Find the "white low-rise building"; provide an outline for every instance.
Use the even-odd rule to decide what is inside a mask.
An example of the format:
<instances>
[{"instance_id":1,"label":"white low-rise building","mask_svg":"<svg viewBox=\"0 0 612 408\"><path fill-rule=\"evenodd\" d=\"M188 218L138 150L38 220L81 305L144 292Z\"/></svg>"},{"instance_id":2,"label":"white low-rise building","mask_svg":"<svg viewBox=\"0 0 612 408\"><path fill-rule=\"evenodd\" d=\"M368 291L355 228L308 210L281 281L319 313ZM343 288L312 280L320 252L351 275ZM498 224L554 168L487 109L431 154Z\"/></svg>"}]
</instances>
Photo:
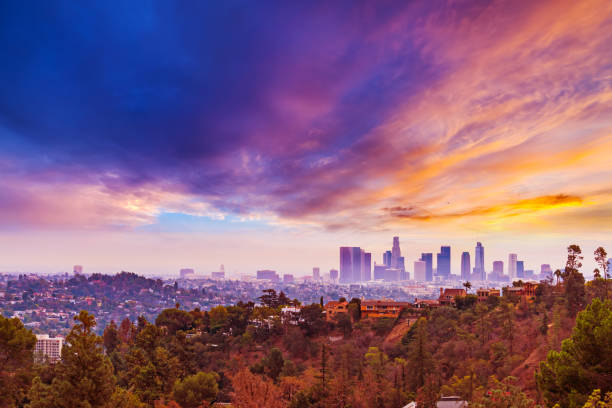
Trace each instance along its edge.
<instances>
[{"instance_id":1,"label":"white low-rise building","mask_svg":"<svg viewBox=\"0 0 612 408\"><path fill-rule=\"evenodd\" d=\"M64 341L64 337L50 337L47 333L42 335L36 335L37 341L35 346L34 355L36 361L40 362L44 361L48 361L52 363L55 363L61 359L61 353Z\"/></svg>"}]
</instances>

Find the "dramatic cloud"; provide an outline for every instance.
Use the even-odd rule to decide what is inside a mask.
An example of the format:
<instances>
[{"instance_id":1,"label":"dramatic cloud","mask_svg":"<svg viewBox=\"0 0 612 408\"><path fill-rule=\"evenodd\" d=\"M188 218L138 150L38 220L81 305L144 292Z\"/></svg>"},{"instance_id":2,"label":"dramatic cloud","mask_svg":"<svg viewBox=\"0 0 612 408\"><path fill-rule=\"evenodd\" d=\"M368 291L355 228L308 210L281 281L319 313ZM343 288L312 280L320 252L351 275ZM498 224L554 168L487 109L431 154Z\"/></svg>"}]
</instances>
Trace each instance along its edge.
<instances>
[{"instance_id":1,"label":"dramatic cloud","mask_svg":"<svg viewBox=\"0 0 612 408\"><path fill-rule=\"evenodd\" d=\"M10 1L0 8L0 172L0 227L108 229L155 224L161 214L170 212L215 218L229 216L264 218L273 224L337 229L380 230L428 224L482 231L538 227L550 232L559 228L558 218L571 213L572 222L585 228L612 228L612 223L596 225L595 218L611 219L612 192L612 4L608 1L377 2L264 5L156 2L148 3L103 2L86 8L64 3L41 2L37 7Z\"/></svg>"}]
</instances>

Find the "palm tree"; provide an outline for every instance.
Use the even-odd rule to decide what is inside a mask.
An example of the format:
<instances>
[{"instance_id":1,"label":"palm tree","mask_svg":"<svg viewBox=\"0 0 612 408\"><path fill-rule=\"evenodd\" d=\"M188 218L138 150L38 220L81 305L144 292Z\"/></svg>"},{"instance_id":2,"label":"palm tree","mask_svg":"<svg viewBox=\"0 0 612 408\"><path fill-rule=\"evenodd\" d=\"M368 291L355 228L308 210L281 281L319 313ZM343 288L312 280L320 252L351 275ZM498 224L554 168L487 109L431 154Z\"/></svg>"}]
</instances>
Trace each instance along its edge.
<instances>
[{"instance_id":1,"label":"palm tree","mask_svg":"<svg viewBox=\"0 0 612 408\"><path fill-rule=\"evenodd\" d=\"M557 280L557 286L559 285L559 281L562 274L561 270L560 269L556 269L558 270L555 270L554 275L556 276Z\"/></svg>"},{"instance_id":2,"label":"palm tree","mask_svg":"<svg viewBox=\"0 0 612 408\"><path fill-rule=\"evenodd\" d=\"M608 268L609 266L607 262L607 253L603 247L598 247L594 253L595 257L595 261L599 264L603 273L605 288L605 299L607 299L607 286Z\"/></svg>"}]
</instances>

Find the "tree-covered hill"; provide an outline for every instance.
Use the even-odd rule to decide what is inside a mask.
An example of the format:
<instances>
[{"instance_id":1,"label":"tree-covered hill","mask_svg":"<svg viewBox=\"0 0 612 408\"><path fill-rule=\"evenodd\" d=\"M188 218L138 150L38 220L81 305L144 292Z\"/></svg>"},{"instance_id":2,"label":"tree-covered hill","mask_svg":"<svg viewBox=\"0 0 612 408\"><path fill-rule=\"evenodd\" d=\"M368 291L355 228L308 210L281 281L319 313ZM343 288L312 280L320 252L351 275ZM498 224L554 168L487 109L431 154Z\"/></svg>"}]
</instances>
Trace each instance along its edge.
<instances>
[{"instance_id":1,"label":"tree-covered hill","mask_svg":"<svg viewBox=\"0 0 612 408\"><path fill-rule=\"evenodd\" d=\"M555 280L541 282L533 298L507 294L477 303L472 295L456 299L455 305L429 309L406 309L395 319L361 317L359 298L350 301L348 312L328 321L321 303L302 306L297 312L283 306L295 306L295 301L269 290L263 293L260 306L250 302L208 310L183 310L178 306L164 310L151 322L142 317L134 321L110 322L99 337L95 333L95 317L85 311L77 315L59 364L33 364L34 336L16 319L0 318L0 377L2 393L0 407L198 407L230 402L236 407L401 407L414 400L422 407L433 407L441 396L455 395L477 407L612 407L612 368L612 302L608 299L607 272L587 284L579 271L580 248L570 248L567 266Z\"/></svg>"}]
</instances>

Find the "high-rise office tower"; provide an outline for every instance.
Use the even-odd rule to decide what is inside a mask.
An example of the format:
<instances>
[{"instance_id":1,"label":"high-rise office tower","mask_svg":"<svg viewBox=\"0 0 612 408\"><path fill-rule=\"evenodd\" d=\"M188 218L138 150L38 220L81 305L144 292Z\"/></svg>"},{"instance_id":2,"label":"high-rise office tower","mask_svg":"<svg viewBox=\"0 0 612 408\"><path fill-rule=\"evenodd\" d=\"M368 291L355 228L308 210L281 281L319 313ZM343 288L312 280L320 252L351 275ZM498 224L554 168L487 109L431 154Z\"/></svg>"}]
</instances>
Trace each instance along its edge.
<instances>
[{"instance_id":1,"label":"high-rise office tower","mask_svg":"<svg viewBox=\"0 0 612 408\"><path fill-rule=\"evenodd\" d=\"M540 278L542 279L546 279L547 277L552 276L552 269L550 265L551 264L541 264L540 274Z\"/></svg>"},{"instance_id":2,"label":"high-rise office tower","mask_svg":"<svg viewBox=\"0 0 612 408\"><path fill-rule=\"evenodd\" d=\"M362 266L364 263L364 250L359 247L352 247L352 273L353 279L352 277L352 282L360 282L362 274Z\"/></svg>"},{"instance_id":3,"label":"high-rise office tower","mask_svg":"<svg viewBox=\"0 0 612 408\"><path fill-rule=\"evenodd\" d=\"M375 264L374 266L373 273L373 279L376 280L380 280L385 278L385 272L388 267L385 265L379 265Z\"/></svg>"},{"instance_id":4,"label":"high-rise office tower","mask_svg":"<svg viewBox=\"0 0 612 408\"><path fill-rule=\"evenodd\" d=\"M421 256L420 260L425 262L426 264L426 281L433 281L433 254L431 253L422 253Z\"/></svg>"},{"instance_id":5,"label":"high-rise office tower","mask_svg":"<svg viewBox=\"0 0 612 408\"><path fill-rule=\"evenodd\" d=\"M361 279L361 280L366 282L371 280L372 278L372 270L371 257L371 253L365 251L364 256L363 269L363 273Z\"/></svg>"},{"instance_id":6,"label":"high-rise office tower","mask_svg":"<svg viewBox=\"0 0 612 408\"><path fill-rule=\"evenodd\" d=\"M399 241L399 237L395 236L397 237L393 237L393 243L391 253L391 267L394 268L398 268L398 265L399 257L401 257L401 253Z\"/></svg>"},{"instance_id":7,"label":"high-rise office tower","mask_svg":"<svg viewBox=\"0 0 612 408\"><path fill-rule=\"evenodd\" d=\"M470 253L468 252L464 252L462 253L461 262L461 279L466 281L470 279L471 270Z\"/></svg>"},{"instance_id":8,"label":"high-rise office tower","mask_svg":"<svg viewBox=\"0 0 612 408\"><path fill-rule=\"evenodd\" d=\"M525 278L524 267L524 261L517 261L516 264L516 277L520 279L521 279Z\"/></svg>"},{"instance_id":9,"label":"high-rise office tower","mask_svg":"<svg viewBox=\"0 0 612 408\"><path fill-rule=\"evenodd\" d=\"M511 254L513 253L509 254L508 263L508 272L509 278L511 282L515 279L517 278L517 254Z\"/></svg>"},{"instance_id":10,"label":"high-rise office tower","mask_svg":"<svg viewBox=\"0 0 612 408\"><path fill-rule=\"evenodd\" d=\"M392 252L390 251L386 251L383 255L383 264L388 267L391 267L392 257Z\"/></svg>"},{"instance_id":11,"label":"high-rise office tower","mask_svg":"<svg viewBox=\"0 0 612 408\"><path fill-rule=\"evenodd\" d=\"M477 242L475 249L475 266L474 271L476 275L480 277L481 280L486 280L486 273L484 259L484 248L481 243L482 242Z\"/></svg>"},{"instance_id":12,"label":"high-rise office tower","mask_svg":"<svg viewBox=\"0 0 612 408\"><path fill-rule=\"evenodd\" d=\"M492 273L489 274L489 279L487 280L494 281L499 281L504 280L504 265L503 261L494 261L493 264L493 269Z\"/></svg>"},{"instance_id":13,"label":"high-rise office tower","mask_svg":"<svg viewBox=\"0 0 612 408\"><path fill-rule=\"evenodd\" d=\"M329 274L330 279L333 283L337 283L338 281L338 270L334 269L330 269Z\"/></svg>"},{"instance_id":14,"label":"high-rise office tower","mask_svg":"<svg viewBox=\"0 0 612 408\"><path fill-rule=\"evenodd\" d=\"M340 270L339 283L343 284L348 283L353 283L352 255L352 247L340 247Z\"/></svg>"},{"instance_id":15,"label":"high-rise office tower","mask_svg":"<svg viewBox=\"0 0 612 408\"><path fill-rule=\"evenodd\" d=\"M450 272L451 246L442 246L440 253L437 254L437 276L439 276L446 280L449 278Z\"/></svg>"},{"instance_id":16,"label":"high-rise office tower","mask_svg":"<svg viewBox=\"0 0 612 408\"><path fill-rule=\"evenodd\" d=\"M399 269L401 271L400 276L400 280L406 280L408 279L406 274L405 263L405 259L403 256L399 256L396 262L397 264L396 270L397 269Z\"/></svg>"},{"instance_id":17,"label":"high-rise office tower","mask_svg":"<svg viewBox=\"0 0 612 408\"><path fill-rule=\"evenodd\" d=\"M423 282L426 281L426 262L424 261L415 261L414 264L414 280L419 282Z\"/></svg>"},{"instance_id":18,"label":"high-rise office tower","mask_svg":"<svg viewBox=\"0 0 612 408\"><path fill-rule=\"evenodd\" d=\"M81 265L74 265L73 268L73 272L75 275L79 275L83 273L83 266Z\"/></svg>"},{"instance_id":19,"label":"high-rise office tower","mask_svg":"<svg viewBox=\"0 0 612 408\"><path fill-rule=\"evenodd\" d=\"M313 267L313 280L315 281L319 281L320 279L320 268L318 267Z\"/></svg>"}]
</instances>

